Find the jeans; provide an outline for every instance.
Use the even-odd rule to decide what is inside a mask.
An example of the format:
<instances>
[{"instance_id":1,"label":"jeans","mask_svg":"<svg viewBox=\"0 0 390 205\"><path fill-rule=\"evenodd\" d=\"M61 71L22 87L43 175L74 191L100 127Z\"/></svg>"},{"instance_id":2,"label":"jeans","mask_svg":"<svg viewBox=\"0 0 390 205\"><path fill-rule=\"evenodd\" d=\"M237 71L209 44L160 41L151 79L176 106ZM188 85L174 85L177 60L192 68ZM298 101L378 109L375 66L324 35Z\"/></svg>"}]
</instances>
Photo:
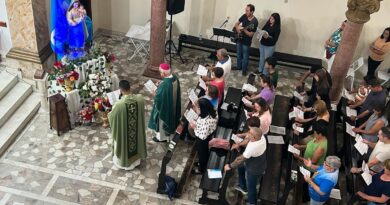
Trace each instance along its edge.
<instances>
[{"instance_id":1,"label":"jeans","mask_svg":"<svg viewBox=\"0 0 390 205\"><path fill-rule=\"evenodd\" d=\"M386 203L382 204L381 203L377 203L369 201L368 200L367 205L386 205Z\"/></svg>"},{"instance_id":2,"label":"jeans","mask_svg":"<svg viewBox=\"0 0 390 205\"><path fill-rule=\"evenodd\" d=\"M239 42L238 41L236 45L237 47L237 69L241 70L242 68L242 71L246 71L248 67L249 53L249 46L247 45L245 45Z\"/></svg>"},{"instance_id":3,"label":"jeans","mask_svg":"<svg viewBox=\"0 0 390 205\"><path fill-rule=\"evenodd\" d=\"M261 44L260 43L259 50L260 54L259 67L259 72L264 73L262 74L267 75L268 73L267 69L265 69L265 59L266 59L271 56L272 56L275 50L275 46L265 46Z\"/></svg>"},{"instance_id":4,"label":"jeans","mask_svg":"<svg viewBox=\"0 0 390 205\"><path fill-rule=\"evenodd\" d=\"M368 67L367 74L365 75L370 76L375 76L375 72L377 68L378 68L382 61L376 61L374 60L370 57L368 57Z\"/></svg>"},{"instance_id":5,"label":"jeans","mask_svg":"<svg viewBox=\"0 0 390 205\"><path fill-rule=\"evenodd\" d=\"M325 203L326 202L319 202L312 199L310 201L310 205L321 205Z\"/></svg>"},{"instance_id":6,"label":"jeans","mask_svg":"<svg viewBox=\"0 0 390 205\"><path fill-rule=\"evenodd\" d=\"M262 176L263 175L252 175L247 173L245 167L246 166L240 166L239 168L238 166L239 184L239 185L242 189L247 190L248 190L248 196L247 200L249 204L256 204L257 202L257 191L256 187L259 181L261 180Z\"/></svg>"}]
</instances>

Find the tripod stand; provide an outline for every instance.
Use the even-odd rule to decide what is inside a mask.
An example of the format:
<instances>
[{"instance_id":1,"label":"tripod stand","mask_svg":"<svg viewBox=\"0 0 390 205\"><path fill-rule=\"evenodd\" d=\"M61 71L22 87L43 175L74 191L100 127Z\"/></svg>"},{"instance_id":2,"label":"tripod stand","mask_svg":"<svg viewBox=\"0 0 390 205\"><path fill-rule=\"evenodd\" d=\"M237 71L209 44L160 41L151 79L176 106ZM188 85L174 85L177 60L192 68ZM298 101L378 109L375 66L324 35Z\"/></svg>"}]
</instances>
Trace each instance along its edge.
<instances>
[{"instance_id":1,"label":"tripod stand","mask_svg":"<svg viewBox=\"0 0 390 205\"><path fill-rule=\"evenodd\" d=\"M180 53L179 53L177 48L172 40L172 32L173 22L172 20L173 16L171 13L170 18L170 24L169 35L169 39L165 44L165 48L167 48L168 46L169 61L170 66L172 66L172 48L174 49L177 55L179 55L179 57L182 63L184 63L184 61Z\"/></svg>"}]
</instances>

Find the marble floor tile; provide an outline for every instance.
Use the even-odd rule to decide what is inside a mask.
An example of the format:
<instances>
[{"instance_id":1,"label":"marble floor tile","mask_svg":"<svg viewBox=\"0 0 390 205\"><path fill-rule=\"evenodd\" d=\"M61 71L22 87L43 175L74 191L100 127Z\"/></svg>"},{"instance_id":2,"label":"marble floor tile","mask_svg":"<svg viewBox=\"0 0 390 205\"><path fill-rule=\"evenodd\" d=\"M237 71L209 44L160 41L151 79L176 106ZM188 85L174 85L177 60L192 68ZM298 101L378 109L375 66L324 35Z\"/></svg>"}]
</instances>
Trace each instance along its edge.
<instances>
[{"instance_id":1,"label":"marble floor tile","mask_svg":"<svg viewBox=\"0 0 390 205\"><path fill-rule=\"evenodd\" d=\"M62 177L59 177L56 182L53 186L48 195L48 196L66 201L83 204L106 204L113 190L114 189L94 184L84 182L80 184L80 181L66 178Z\"/></svg>"},{"instance_id":2,"label":"marble floor tile","mask_svg":"<svg viewBox=\"0 0 390 205\"><path fill-rule=\"evenodd\" d=\"M33 199L25 197L12 195L7 202L6 205L54 205L54 203L52 203L35 199Z\"/></svg>"},{"instance_id":3,"label":"marble floor tile","mask_svg":"<svg viewBox=\"0 0 390 205\"><path fill-rule=\"evenodd\" d=\"M51 179L53 175L29 169L19 167L7 164L0 163L0 185L2 186L20 190L27 191L37 194L41 194Z\"/></svg>"}]
</instances>

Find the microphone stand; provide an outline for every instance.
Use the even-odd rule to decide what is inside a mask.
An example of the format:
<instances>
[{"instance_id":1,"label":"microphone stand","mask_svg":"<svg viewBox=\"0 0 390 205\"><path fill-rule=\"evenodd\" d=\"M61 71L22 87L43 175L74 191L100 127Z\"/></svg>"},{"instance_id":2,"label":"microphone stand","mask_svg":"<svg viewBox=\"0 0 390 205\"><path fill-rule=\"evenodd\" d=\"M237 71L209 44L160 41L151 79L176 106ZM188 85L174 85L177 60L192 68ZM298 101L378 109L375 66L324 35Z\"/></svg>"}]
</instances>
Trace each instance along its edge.
<instances>
[{"instance_id":1,"label":"microphone stand","mask_svg":"<svg viewBox=\"0 0 390 205\"><path fill-rule=\"evenodd\" d=\"M229 19L226 19L223 23L219 28L221 28L225 26L228 22ZM211 39L216 35L214 34L209 38Z\"/></svg>"}]
</instances>

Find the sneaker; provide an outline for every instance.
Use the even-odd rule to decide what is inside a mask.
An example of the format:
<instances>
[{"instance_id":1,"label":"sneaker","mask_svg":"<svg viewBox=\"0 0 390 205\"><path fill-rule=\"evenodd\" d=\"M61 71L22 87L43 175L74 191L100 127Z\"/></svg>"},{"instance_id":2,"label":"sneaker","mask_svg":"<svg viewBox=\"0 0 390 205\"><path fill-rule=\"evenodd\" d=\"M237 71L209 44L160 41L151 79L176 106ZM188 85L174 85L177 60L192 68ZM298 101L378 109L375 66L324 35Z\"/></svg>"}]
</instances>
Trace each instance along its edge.
<instances>
[{"instance_id":1,"label":"sneaker","mask_svg":"<svg viewBox=\"0 0 390 205\"><path fill-rule=\"evenodd\" d=\"M236 190L240 192L244 195L247 195L248 194L247 190L242 189L239 185L237 185L233 188Z\"/></svg>"},{"instance_id":2,"label":"sneaker","mask_svg":"<svg viewBox=\"0 0 390 205\"><path fill-rule=\"evenodd\" d=\"M163 143L167 142L167 140L161 141L159 140L155 137L153 137L152 140L159 143Z\"/></svg>"}]
</instances>

